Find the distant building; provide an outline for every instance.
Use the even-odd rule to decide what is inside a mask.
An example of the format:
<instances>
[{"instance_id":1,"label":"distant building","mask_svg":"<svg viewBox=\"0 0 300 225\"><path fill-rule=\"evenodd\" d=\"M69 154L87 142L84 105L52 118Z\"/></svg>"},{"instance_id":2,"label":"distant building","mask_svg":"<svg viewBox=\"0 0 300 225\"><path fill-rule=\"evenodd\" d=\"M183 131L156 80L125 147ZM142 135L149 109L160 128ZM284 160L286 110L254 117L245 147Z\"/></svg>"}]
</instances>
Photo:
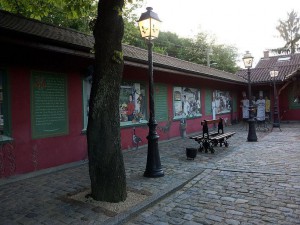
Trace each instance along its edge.
<instances>
[{"instance_id":1,"label":"distant building","mask_svg":"<svg viewBox=\"0 0 300 225\"><path fill-rule=\"evenodd\" d=\"M251 68L251 80L253 89L253 93L257 99L259 95L259 91L263 91L264 97L269 97L271 104L271 115L273 111L274 102L273 79L270 75L270 70L274 68L278 68L278 75L275 79L276 87L279 99L279 109L280 117L282 121L300 121L300 53L285 55L269 56L269 51L264 51L264 57L260 59L255 68ZM236 73L239 77L247 79L247 70L241 70Z\"/></svg>"}]
</instances>

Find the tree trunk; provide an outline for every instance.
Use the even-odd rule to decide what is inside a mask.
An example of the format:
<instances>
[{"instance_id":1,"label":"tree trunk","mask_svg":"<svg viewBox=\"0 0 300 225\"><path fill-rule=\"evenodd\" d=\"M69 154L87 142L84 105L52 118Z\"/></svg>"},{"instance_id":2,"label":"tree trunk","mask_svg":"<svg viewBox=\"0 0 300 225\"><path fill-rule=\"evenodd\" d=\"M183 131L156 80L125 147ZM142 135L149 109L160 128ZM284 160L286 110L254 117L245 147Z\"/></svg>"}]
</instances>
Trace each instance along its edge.
<instances>
[{"instance_id":1,"label":"tree trunk","mask_svg":"<svg viewBox=\"0 0 300 225\"><path fill-rule=\"evenodd\" d=\"M111 202L118 202L123 201L127 198L126 185L126 177L123 158L121 150L120 137L119 103L120 87L122 78L123 68L122 40L124 31L123 19L121 14L124 3L124 0L100 0L98 4L98 17L94 28L95 46L95 72L93 76L93 80L89 108L89 118L87 132L88 151L89 161L89 171L91 182L91 195L95 200Z\"/></svg>"}]
</instances>

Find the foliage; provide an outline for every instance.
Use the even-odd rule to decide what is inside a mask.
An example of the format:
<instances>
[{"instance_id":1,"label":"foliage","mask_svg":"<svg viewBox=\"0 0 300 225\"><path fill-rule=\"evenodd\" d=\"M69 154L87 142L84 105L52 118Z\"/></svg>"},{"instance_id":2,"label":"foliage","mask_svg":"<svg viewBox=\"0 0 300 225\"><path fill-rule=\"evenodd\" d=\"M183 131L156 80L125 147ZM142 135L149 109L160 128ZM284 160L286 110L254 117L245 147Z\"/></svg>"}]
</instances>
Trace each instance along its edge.
<instances>
[{"instance_id":1,"label":"foliage","mask_svg":"<svg viewBox=\"0 0 300 225\"><path fill-rule=\"evenodd\" d=\"M97 5L95 0L19 0L15 1L7 0L0 0L0 9L1 9L30 18L41 20L41 21L57 25L59 26L72 28L86 33L90 33L89 24L96 16L97 9Z\"/></svg>"},{"instance_id":2,"label":"foliage","mask_svg":"<svg viewBox=\"0 0 300 225\"><path fill-rule=\"evenodd\" d=\"M298 45L296 44L298 43L300 39L300 35L299 31L300 27L300 19L296 12L293 9L291 12L287 14L287 19L285 20L279 20L279 24L276 28L280 35L280 37L287 43L281 48L271 50L274 51L280 54L282 52L286 50L292 54L294 54L297 50Z\"/></svg>"},{"instance_id":3,"label":"foliage","mask_svg":"<svg viewBox=\"0 0 300 225\"><path fill-rule=\"evenodd\" d=\"M236 64L236 60L238 56L237 49L236 47L224 45L219 45L215 44L215 38L204 32L200 32L196 34L194 38L185 38L179 37L176 33L168 32L163 32L161 31L158 37L154 42L154 47L153 51L157 53L164 54L173 57L203 65L212 65L211 63L213 62L215 68L229 72L234 73L239 69ZM140 36L139 30L134 20L125 19L125 31L123 41L123 43L146 49L147 47L143 40Z\"/></svg>"},{"instance_id":4,"label":"foliage","mask_svg":"<svg viewBox=\"0 0 300 225\"><path fill-rule=\"evenodd\" d=\"M222 70L233 73L236 73L239 69L238 65L237 67L236 59L239 57L237 48L233 46L221 45L223 44L219 45L215 45L211 48L213 49L213 53L211 57L211 66L217 69Z\"/></svg>"},{"instance_id":5,"label":"foliage","mask_svg":"<svg viewBox=\"0 0 300 225\"><path fill-rule=\"evenodd\" d=\"M0 8L26 17L38 19L45 22L64 27L68 27L82 32L91 34L96 22L97 12L97 4L98 0L20 0L16 1L6 0L0 0ZM184 60L204 65L210 64L208 59L212 60L216 68L230 72L235 72L235 57L237 56L236 49L225 45L219 45L214 44L215 40L207 34L203 32L196 34L194 38L181 38L176 33L168 32L160 32L159 37L155 41L153 51L157 53L164 54ZM124 32L123 43L141 48L148 49L144 41L140 36L139 30L136 24L139 16L135 14L136 9L143 7L143 0L127 0L124 9L117 11L122 14L124 22ZM212 53L208 52L208 49L213 49Z\"/></svg>"},{"instance_id":6,"label":"foliage","mask_svg":"<svg viewBox=\"0 0 300 225\"><path fill-rule=\"evenodd\" d=\"M146 49L146 46L143 39L140 36L139 30L138 29L132 21L131 23L128 19L124 19L124 32L123 43L126 44Z\"/></svg>"},{"instance_id":7,"label":"foliage","mask_svg":"<svg viewBox=\"0 0 300 225\"><path fill-rule=\"evenodd\" d=\"M200 32L193 38L183 38L179 37L176 33L168 32L160 32L159 36L154 42L154 52L167 55L173 57L203 65L209 65L215 68L229 72L234 73L238 70L236 62L237 56L238 58L237 48L233 46L221 45L215 43L215 39L204 32ZM128 22L127 27L125 27L126 32L124 37L123 42L124 43L146 49L147 47L144 42L141 38L137 27L132 23ZM131 34L130 39L128 34ZM127 28L129 31L128 33Z\"/></svg>"},{"instance_id":8,"label":"foliage","mask_svg":"<svg viewBox=\"0 0 300 225\"><path fill-rule=\"evenodd\" d=\"M210 51L213 41L214 40L210 41L209 35L203 32L199 32L194 38L190 40L190 43L187 42L186 41L187 45L183 47L185 48L182 57L185 60L204 65L207 65L207 58L208 54L211 54Z\"/></svg>"}]
</instances>

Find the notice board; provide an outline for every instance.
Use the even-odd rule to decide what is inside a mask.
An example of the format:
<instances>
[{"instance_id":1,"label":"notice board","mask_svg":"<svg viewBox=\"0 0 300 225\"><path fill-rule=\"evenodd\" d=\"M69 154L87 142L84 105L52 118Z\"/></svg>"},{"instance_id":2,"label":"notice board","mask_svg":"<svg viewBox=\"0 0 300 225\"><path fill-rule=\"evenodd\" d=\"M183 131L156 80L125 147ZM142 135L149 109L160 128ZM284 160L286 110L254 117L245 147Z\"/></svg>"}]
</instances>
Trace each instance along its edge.
<instances>
[{"instance_id":1,"label":"notice board","mask_svg":"<svg viewBox=\"0 0 300 225\"><path fill-rule=\"evenodd\" d=\"M205 98L205 115L212 115L212 90L210 89L206 89Z\"/></svg>"},{"instance_id":2,"label":"notice board","mask_svg":"<svg viewBox=\"0 0 300 225\"><path fill-rule=\"evenodd\" d=\"M46 72L40 72L34 71L31 75L31 117L32 137L33 139L47 137L63 135L68 134L68 115L67 78L65 74L52 73Z\"/></svg>"}]
</instances>

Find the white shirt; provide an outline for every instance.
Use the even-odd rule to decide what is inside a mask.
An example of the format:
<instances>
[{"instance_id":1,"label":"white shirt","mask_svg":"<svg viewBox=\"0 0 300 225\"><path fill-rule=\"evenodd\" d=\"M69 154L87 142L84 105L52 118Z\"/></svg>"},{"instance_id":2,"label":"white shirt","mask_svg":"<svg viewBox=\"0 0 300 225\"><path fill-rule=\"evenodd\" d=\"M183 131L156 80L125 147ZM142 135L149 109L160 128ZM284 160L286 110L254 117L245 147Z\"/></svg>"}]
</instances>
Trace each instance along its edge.
<instances>
[{"instance_id":1,"label":"white shirt","mask_svg":"<svg viewBox=\"0 0 300 225\"><path fill-rule=\"evenodd\" d=\"M249 117L249 100L247 99L243 99L242 102L242 107L243 119L248 119Z\"/></svg>"},{"instance_id":2,"label":"white shirt","mask_svg":"<svg viewBox=\"0 0 300 225\"><path fill-rule=\"evenodd\" d=\"M212 108L213 120L217 119L216 118L216 107L217 109L216 105L216 101L212 101Z\"/></svg>"},{"instance_id":3,"label":"white shirt","mask_svg":"<svg viewBox=\"0 0 300 225\"><path fill-rule=\"evenodd\" d=\"M257 120L260 121L264 121L265 119L265 99L259 99L256 101L257 111Z\"/></svg>"}]
</instances>

